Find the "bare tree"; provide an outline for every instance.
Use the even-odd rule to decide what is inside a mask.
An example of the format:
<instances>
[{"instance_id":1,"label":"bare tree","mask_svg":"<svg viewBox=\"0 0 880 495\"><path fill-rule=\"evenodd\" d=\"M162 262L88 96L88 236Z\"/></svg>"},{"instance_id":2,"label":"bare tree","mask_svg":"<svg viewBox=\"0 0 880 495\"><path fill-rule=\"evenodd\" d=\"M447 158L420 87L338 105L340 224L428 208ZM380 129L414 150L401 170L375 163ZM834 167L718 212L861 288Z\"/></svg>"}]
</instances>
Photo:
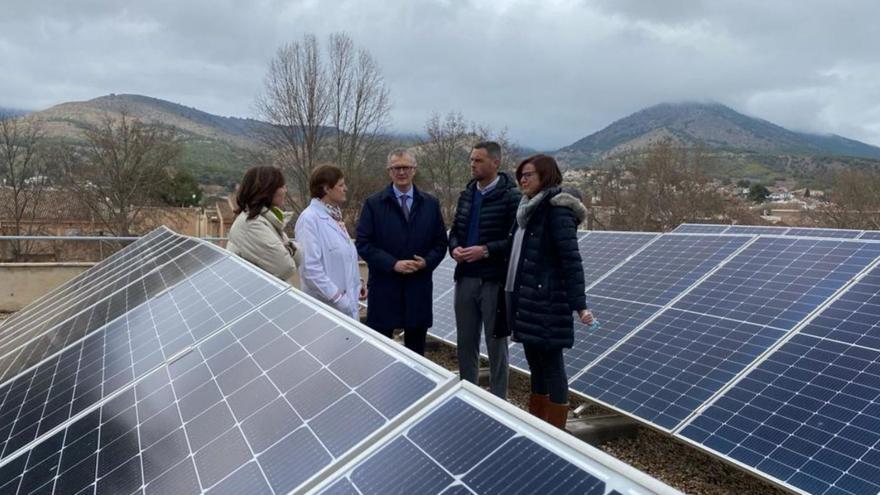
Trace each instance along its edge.
<instances>
[{"instance_id":1,"label":"bare tree","mask_svg":"<svg viewBox=\"0 0 880 495\"><path fill-rule=\"evenodd\" d=\"M839 171L833 176L831 188L826 197L827 202L810 214L818 225L836 228L875 230L880 229L880 172L873 170L844 169Z\"/></svg>"},{"instance_id":2,"label":"bare tree","mask_svg":"<svg viewBox=\"0 0 880 495\"><path fill-rule=\"evenodd\" d=\"M345 34L332 34L323 49L315 36L307 35L300 41L281 46L271 62L265 80L263 93L258 96L256 105L263 118L273 125L273 131L265 137L275 161L281 165L289 181L289 201L296 212L308 204L308 176L317 163L331 162L343 169L350 192L349 208L357 208L383 164L373 159L382 144L381 132L387 124L390 107L388 91L378 66L370 54L364 49L356 49L351 39Z\"/></svg>"},{"instance_id":3,"label":"bare tree","mask_svg":"<svg viewBox=\"0 0 880 495\"><path fill-rule=\"evenodd\" d=\"M502 162L499 170L511 172L522 155L520 148L508 139L506 130L496 133L488 126L469 123L460 112L451 112L442 117L436 113L429 118L424 127L425 136L417 147L417 155L420 173L419 181L423 186L438 197L444 217L449 221L453 218L458 196L470 179L469 154L474 144L484 140L494 140L502 146Z\"/></svg>"},{"instance_id":4,"label":"bare tree","mask_svg":"<svg viewBox=\"0 0 880 495\"><path fill-rule=\"evenodd\" d=\"M735 197L727 196L703 173L708 164L703 150L677 147L670 141L661 141L651 146L646 152L615 158L610 170L599 174L595 187L601 200L593 212L605 210L604 218L595 217L594 221L599 227L620 230L653 231L667 231L685 222L720 222L759 223L758 215L752 212Z\"/></svg>"},{"instance_id":5,"label":"bare tree","mask_svg":"<svg viewBox=\"0 0 880 495\"><path fill-rule=\"evenodd\" d=\"M3 187L0 196L0 211L9 228L2 229L7 233L16 236L37 234L36 218L46 183L46 167L43 155L43 129L39 122L31 118L6 116L0 115L0 179ZM26 241L16 240L11 243L13 259L20 260L30 252L33 243Z\"/></svg>"},{"instance_id":6,"label":"bare tree","mask_svg":"<svg viewBox=\"0 0 880 495\"><path fill-rule=\"evenodd\" d=\"M96 217L112 235L123 236L132 234L143 208L160 202L160 195L181 153L181 145L174 131L158 125L145 123L123 112L117 116L106 114L99 125L87 127L84 132L86 144L80 148L66 149L59 158L63 162L67 187Z\"/></svg>"}]
</instances>

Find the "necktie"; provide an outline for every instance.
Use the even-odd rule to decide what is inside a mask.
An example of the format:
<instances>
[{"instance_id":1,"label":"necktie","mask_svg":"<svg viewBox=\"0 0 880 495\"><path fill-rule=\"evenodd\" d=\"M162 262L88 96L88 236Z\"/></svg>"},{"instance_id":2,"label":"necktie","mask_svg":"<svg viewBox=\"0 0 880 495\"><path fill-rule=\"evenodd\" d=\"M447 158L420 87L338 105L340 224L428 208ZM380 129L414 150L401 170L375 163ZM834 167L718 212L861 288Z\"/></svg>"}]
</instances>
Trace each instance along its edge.
<instances>
[{"instance_id":1,"label":"necktie","mask_svg":"<svg viewBox=\"0 0 880 495\"><path fill-rule=\"evenodd\" d=\"M404 217L408 222L409 216L409 209L407 205L407 201L408 195L405 194L400 196L400 202Z\"/></svg>"}]
</instances>

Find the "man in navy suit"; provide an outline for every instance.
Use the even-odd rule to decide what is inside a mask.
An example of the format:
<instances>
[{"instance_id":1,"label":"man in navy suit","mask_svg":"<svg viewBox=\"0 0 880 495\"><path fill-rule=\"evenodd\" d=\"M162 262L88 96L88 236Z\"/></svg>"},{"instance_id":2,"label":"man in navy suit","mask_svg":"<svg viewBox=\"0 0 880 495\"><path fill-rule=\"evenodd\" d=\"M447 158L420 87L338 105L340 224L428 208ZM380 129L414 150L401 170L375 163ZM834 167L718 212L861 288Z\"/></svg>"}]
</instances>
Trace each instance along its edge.
<instances>
[{"instance_id":1,"label":"man in navy suit","mask_svg":"<svg viewBox=\"0 0 880 495\"><path fill-rule=\"evenodd\" d=\"M445 227L438 201L435 197L419 190L413 183L417 168L415 156L408 149L397 149L388 154L387 169L392 183L367 199L362 209L357 228L356 248L369 267L367 325L388 337L392 337L394 329L403 328L405 347L424 355L426 333L433 323L432 302L432 273L446 255L447 239Z\"/></svg>"}]
</instances>

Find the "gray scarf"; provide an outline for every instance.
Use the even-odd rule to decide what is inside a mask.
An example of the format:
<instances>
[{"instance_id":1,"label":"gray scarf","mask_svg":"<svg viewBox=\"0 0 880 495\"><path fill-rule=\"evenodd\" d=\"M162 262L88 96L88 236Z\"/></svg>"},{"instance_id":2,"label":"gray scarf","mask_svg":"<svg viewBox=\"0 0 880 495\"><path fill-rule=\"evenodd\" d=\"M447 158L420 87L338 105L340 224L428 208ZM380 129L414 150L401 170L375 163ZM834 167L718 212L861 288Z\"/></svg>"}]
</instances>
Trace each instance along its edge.
<instances>
[{"instance_id":1,"label":"gray scarf","mask_svg":"<svg viewBox=\"0 0 880 495\"><path fill-rule=\"evenodd\" d=\"M524 195L522 197L517 212L517 223L520 229L525 229L531 216L536 208L542 202L548 191L545 189L530 199Z\"/></svg>"}]
</instances>

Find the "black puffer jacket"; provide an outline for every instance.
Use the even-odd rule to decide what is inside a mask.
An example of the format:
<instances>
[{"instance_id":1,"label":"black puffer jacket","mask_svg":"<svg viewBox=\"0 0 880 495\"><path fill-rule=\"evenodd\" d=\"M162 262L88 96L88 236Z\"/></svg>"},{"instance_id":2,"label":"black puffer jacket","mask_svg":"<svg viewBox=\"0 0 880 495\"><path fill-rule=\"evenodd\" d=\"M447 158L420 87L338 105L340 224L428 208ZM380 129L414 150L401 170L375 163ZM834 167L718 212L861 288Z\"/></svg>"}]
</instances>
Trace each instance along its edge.
<instances>
[{"instance_id":1,"label":"black puffer jacket","mask_svg":"<svg viewBox=\"0 0 880 495\"><path fill-rule=\"evenodd\" d=\"M486 280L503 281L506 275L510 242L509 233L515 221L516 212L521 196L515 181L506 172L500 172L498 185L483 198L480 210L478 245L486 245L489 251L489 258L469 263L459 263L456 267L454 277L457 281L463 276L472 276ZM460 194L449 238L449 252L460 246L464 246L467 238L468 225L476 187L476 180L472 180Z\"/></svg>"},{"instance_id":2,"label":"black puffer jacket","mask_svg":"<svg viewBox=\"0 0 880 495\"><path fill-rule=\"evenodd\" d=\"M547 195L529 219L523 239L510 310L511 318L509 323L514 340L546 349L573 347L573 312L586 308L584 272L577 242L577 228L586 215L586 209L578 198L555 187L548 190ZM516 229L516 225L511 232L511 239Z\"/></svg>"}]
</instances>

